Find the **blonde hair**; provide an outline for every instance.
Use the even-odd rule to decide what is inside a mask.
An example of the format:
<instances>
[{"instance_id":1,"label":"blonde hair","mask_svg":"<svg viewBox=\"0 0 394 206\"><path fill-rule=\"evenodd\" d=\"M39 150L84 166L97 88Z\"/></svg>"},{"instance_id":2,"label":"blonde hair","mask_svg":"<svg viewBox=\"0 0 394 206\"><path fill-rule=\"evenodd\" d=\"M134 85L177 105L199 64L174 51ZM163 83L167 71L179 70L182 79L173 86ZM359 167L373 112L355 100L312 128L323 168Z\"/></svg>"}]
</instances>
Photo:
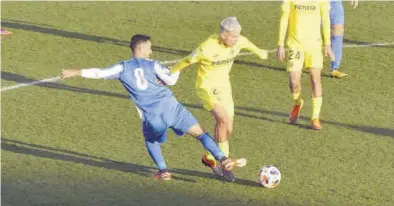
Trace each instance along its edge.
<instances>
[{"instance_id":1,"label":"blonde hair","mask_svg":"<svg viewBox=\"0 0 394 206\"><path fill-rule=\"evenodd\" d=\"M221 31L221 32L228 31L241 32L241 28L242 29L236 17L227 17L222 21L220 25Z\"/></svg>"}]
</instances>

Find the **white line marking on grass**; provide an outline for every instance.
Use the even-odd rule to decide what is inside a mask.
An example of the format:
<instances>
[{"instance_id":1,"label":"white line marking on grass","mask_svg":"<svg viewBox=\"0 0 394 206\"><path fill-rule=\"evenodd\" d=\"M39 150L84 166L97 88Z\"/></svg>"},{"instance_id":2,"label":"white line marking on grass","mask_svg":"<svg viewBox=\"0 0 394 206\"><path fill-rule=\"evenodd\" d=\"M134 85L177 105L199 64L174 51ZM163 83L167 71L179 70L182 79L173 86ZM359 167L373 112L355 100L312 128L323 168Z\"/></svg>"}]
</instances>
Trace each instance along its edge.
<instances>
[{"instance_id":1,"label":"white line marking on grass","mask_svg":"<svg viewBox=\"0 0 394 206\"><path fill-rule=\"evenodd\" d=\"M24 87L26 87L43 83L50 82L56 82L62 79L61 78L60 76L55 76L57 77L52 77L45 79L35 81L27 83L23 83L11 86L1 88L1 92L12 90ZM394 45L394 42L388 42L384 43L380 43L364 44L356 44L344 45L344 48L353 48L366 47L385 46L389 46ZM165 65L172 64L173 64L179 61L181 59L177 59L173 60L161 61L160 63ZM246 53L241 53L237 55L240 56L241 56L253 54L254 53L248 52ZM273 50L268 50L269 53L273 53L276 52L276 49L271 49Z\"/></svg>"},{"instance_id":2,"label":"white line marking on grass","mask_svg":"<svg viewBox=\"0 0 394 206\"><path fill-rule=\"evenodd\" d=\"M1 92L9 90L17 89L20 88L34 85L43 83L48 82L55 82L60 80L62 78L59 76L55 77L53 77L41 80L34 81L32 82L19 84L11 86L1 88Z\"/></svg>"}]
</instances>

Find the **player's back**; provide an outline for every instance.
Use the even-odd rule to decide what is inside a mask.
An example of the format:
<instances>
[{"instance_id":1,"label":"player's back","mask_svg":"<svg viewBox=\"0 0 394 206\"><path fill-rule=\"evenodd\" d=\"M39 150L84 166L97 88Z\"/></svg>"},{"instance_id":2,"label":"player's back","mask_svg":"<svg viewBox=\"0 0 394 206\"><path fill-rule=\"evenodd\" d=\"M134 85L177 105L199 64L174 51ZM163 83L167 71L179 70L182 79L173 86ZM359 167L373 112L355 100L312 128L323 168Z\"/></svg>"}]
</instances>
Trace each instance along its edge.
<instances>
[{"instance_id":1,"label":"player's back","mask_svg":"<svg viewBox=\"0 0 394 206\"><path fill-rule=\"evenodd\" d=\"M289 3L290 14L289 15L289 28L288 26L289 34L289 38L288 42L289 46L306 47L306 48L320 46L322 42L321 35L321 22L322 20L321 15L321 11L322 3L326 3L324 0L290 0ZM328 5L328 0L326 2Z\"/></svg>"},{"instance_id":2,"label":"player's back","mask_svg":"<svg viewBox=\"0 0 394 206\"><path fill-rule=\"evenodd\" d=\"M157 82L158 77L155 72L154 66L155 62L154 61L138 58L134 58L127 61L122 62L124 69L119 78L125 88L138 107L145 113L156 113L164 111L167 101L173 98L172 92L165 86Z\"/></svg>"}]
</instances>

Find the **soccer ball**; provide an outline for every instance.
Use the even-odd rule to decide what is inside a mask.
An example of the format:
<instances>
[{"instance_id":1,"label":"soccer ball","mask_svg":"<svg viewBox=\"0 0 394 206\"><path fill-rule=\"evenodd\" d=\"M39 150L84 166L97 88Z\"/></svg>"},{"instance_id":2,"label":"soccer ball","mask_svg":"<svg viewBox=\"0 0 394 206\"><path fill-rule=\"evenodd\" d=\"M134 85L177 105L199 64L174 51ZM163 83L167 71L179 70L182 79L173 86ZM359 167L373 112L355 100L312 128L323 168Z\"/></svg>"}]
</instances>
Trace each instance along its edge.
<instances>
[{"instance_id":1,"label":"soccer ball","mask_svg":"<svg viewBox=\"0 0 394 206\"><path fill-rule=\"evenodd\" d=\"M266 188L274 188L278 186L280 182L281 178L281 174L279 170L275 166L271 165L267 165L260 169L259 177L259 181L260 185Z\"/></svg>"}]
</instances>

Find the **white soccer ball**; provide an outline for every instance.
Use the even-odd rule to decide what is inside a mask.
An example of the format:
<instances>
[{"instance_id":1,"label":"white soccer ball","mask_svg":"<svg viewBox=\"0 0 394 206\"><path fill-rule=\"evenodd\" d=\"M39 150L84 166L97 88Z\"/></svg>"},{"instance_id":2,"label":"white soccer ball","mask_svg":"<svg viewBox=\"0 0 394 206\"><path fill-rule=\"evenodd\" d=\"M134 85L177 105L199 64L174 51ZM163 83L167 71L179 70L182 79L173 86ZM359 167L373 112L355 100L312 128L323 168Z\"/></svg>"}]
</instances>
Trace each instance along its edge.
<instances>
[{"instance_id":1,"label":"white soccer ball","mask_svg":"<svg viewBox=\"0 0 394 206\"><path fill-rule=\"evenodd\" d=\"M280 182L281 178L281 174L279 170L275 166L271 165L267 165L260 169L259 180L260 185L266 188L274 188L278 186Z\"/></svg>"}]
</instances>

